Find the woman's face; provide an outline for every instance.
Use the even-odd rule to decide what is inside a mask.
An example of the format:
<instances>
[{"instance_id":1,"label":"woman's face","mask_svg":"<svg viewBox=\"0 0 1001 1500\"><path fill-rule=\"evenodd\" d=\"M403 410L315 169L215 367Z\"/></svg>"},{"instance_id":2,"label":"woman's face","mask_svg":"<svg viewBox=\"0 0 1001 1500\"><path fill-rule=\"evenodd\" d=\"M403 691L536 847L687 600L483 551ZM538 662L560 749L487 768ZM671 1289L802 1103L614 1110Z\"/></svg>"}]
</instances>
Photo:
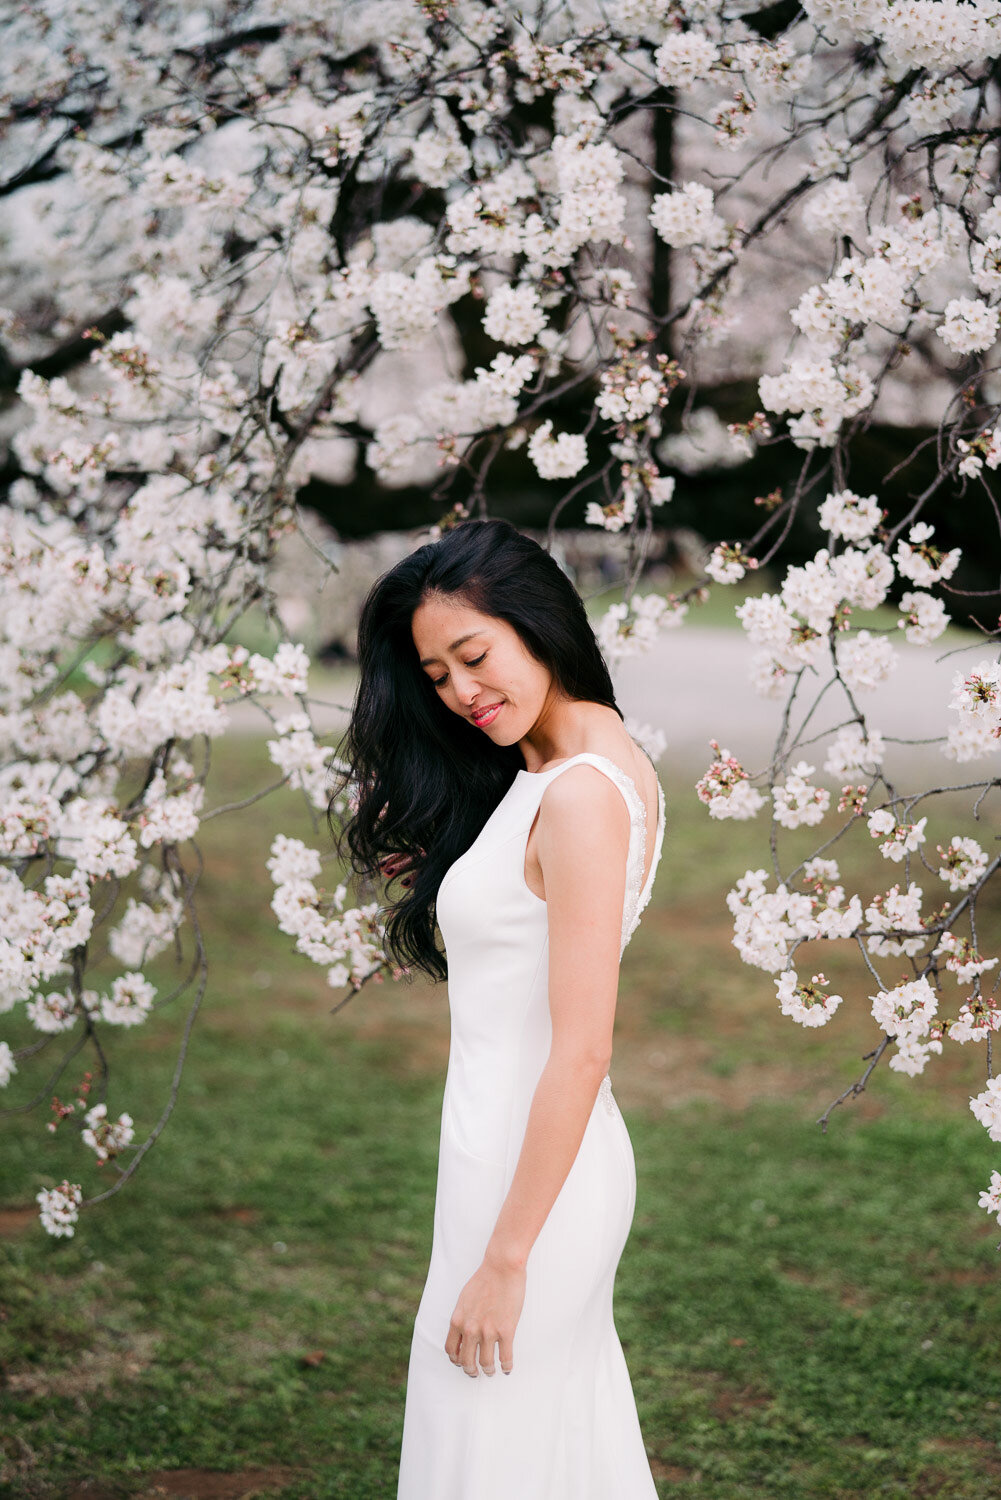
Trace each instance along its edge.
<instances>
[{"instance_id":1,"label":"woman's face","mask_svg":"<svg viewBox=\"0 0 1001 1500\"><path fill-rule=\"evenodd\" d=\"M497 745L510 745L527 736L556 694L551 672L530 653L515 629L506 621L480 612L455 596L432 595L424 600L413 613L411 628L420 666L444 705L479 728Z\"/></svg>"}]
</instances>

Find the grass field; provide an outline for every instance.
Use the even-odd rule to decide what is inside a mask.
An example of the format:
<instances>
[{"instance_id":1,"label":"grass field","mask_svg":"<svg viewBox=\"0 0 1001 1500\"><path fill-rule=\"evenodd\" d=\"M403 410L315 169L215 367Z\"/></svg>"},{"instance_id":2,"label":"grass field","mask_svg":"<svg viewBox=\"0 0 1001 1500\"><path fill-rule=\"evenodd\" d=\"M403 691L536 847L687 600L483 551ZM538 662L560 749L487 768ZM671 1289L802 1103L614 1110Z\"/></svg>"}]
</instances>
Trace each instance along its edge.
<instances>
[{"instance_id":1,"label":"grass field","mask_svg":"<svg viewBox=\"0 0 1001 1500\"><path fill-rule=\"evenodd\" d=\"M393 1500L410 1338L430 1248L438 1128L448 1044L446 989L423 984L369 987L336 1016L322 975L275 928L264 861L274 831L305 834L308 821L294 797L282 794L204 826L201 899L213 970L172 1123L125 1192L83 1215L73 1240L53 1241L38 1226L32 1198L39 1187L82 1173L88 1195L103 1181L64 1126L48 1136L44 1109L5 1121L0 1173L0 1354L3 1383L0 1495L15 1497L284 1496L291 1500ZM853 1079L876 1033L856 963L824 952L823 967L847 997L833 1024L811 1034L779 1016L771 978L738 962L722 893L747 866L765 863L764 828L710 823L689 786L665 778L670 826L653 897L624 960L612 1078L637 1156L638 1206L616 1285L616 1315L660 1496L686 1500L845 1500L868 1496L976 1500L1001 1493L998 1227L975 1203L998 1154L967 1108L982 1082L983 1053L954 1047L916 1081L879 1071L860 1100L836 1113L826 1136L813 1123L825 1104ZM109 1112L131 1111L140 1134L159 1114L184 1016L172 1006L114 1044ZM219 756L210 801L230 800L271 778L263 748L248 739ZM995 906L980 946L996 952L1001 913ZM45 1078L25 1064L12 1103Z\"/></svg>"}]
</instances>

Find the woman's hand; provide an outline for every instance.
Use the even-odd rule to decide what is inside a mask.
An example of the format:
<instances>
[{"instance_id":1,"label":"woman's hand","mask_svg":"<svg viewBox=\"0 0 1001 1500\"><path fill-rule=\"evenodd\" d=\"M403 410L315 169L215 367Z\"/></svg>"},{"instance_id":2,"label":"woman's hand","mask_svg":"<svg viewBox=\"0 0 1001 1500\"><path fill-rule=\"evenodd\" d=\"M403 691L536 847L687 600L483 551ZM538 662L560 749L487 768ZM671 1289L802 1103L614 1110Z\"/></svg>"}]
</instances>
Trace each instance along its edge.
<instances>
[{"instance_id":1,"label":"woman's hand","mask_svg":"<svg viewBox=\"0 0 1001 1500\"><path fill-rule=\"evenodd\" d=\"M501 1369L509 1374L513 1366L513 1336L523 1307L527 1273L523 1266L507 1265L485 1258L480 1267L462 1289L451 1319L445 1350L454 1364L461 1364L466 1374L474 1378L478 1375L477 1358L485 1374L495 1374L494 1347L498 1343Z\"/></svg>"},{"instance_id":2,"label":"woman's hand","mask_svg":"<svg viewBox=\"0 0 1001 1500\"><path fill-rule=\"evenodd\" d=\"M404 853L391 855L380 862L379 867L382 875L390 882L395 876L413 868L420 858L426 854L422 848L417 857ZM408 888L413 884L416 878L416 873L402 877L401 885Z\"/></svg>"}]
</instances>

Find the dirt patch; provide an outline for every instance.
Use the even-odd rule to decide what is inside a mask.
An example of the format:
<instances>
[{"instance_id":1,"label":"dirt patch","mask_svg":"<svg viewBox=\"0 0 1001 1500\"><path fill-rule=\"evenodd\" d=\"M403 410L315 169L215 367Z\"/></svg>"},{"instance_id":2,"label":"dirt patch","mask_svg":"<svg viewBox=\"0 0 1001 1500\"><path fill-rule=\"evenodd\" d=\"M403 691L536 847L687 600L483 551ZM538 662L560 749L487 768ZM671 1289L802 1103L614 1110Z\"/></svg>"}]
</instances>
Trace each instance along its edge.
<instances>
[{"instance_id":1,"label":"dirt patch","mask_svg":"<svg viewBox=\"0 0 1001 1500\"><path fill-rule=\"evenodd\" d=\"M752 1412L766 1408L772 1404L774 1396L763 1388L749 1383L739 1386L728 1381L715 1370L701 1370L691 1372L690 1385L703 1390L709 1411L719 1420L724 1422L746 1416ZM744 1344L744 1339L734 1338L730 1342L738 1347Z\"/></svg>"},{"instance_id":2,"label":"dirt patch","mask_svg":"<svg viewBox=\"0 0 1001 1500\"><path fill-rule=\"evenodd\" d=\"M922 1443L922 1450L928 1452L952 1453L965 1455L973 1459L985 1475L989 1475L993 1478L1001 1478L1001 1447L997 1444L980 1437L974 1435L954 1438L940 1437L932 1438Z\"/></svg>"},{"instance_id":3,"label":"dirt patch","mask_svg":"<svg viewBox=\"0 0 1001 1500\"><path fill-rule=\"evenodd\" d=\"M38 1223L38 1205L8 1207L0 1209L0 1239L12 1238L25 1232L33 1225Z\"/></svg>"},{"instance_id":4,"label":"dirt patch","mask_svg":"<svg viewBox=\"0 0 1001 1500\"><path fill-rule=\"evenodd\" d=\"M944 1282L954 1286L971 1285L996 1286L998 1275L996 1267L965 1267L963 1268L941 1268L935 1270L935 1280L939 1283Z\"/></svg>"},{"instance_id":5,"label":"dirt patch","mask_svg":"<svg viewBox=\"0 0 1001 1500\"><path fill-rule=\"evenodd\" d=\"M721 1421L727 1421L767 1407L773 1402L770 1394L752 1386L745 1386L740 1388L722 1387L713 1397L709 1406L713 1414Z\"/></svg>"},{"instance_id":6,"label":"dirt patch","mask_svg":"<svg viewBox=\"0 0 1001 1500\"><path fill-rule=\"evenodd\" d=\"M779 1273L783 1280L826 1292L844 1308L852 1312L861 1313L866 1311L872 1306L872 1300L861 1288L833 1281L829 1275L816 1275L796 1267L781 1267Z\"/></svg>"},{"instance_id":7,"label":"dirt patch","mask_svg":"<svg viewBox=\"0 0 1001 1500\"><path fill-rule=\"evenodd\" d=\"M841 1089L818 1080L815 1072L784 1062L743 1062L725 1072L715 1071L718 1050L711 1037L676 1034L646 1035L616 1037L611 1073L613 1089L621 1107L657 1113L702 1101L718 1104L729 1110L742 1111L761 1101L798 1100L808 1121L818 1118ZM889 1106L875 1093L864 1093L850 1103L851 1113L867 1118L880 1118Z\"/></svg>"},{"instance_id":8,"label":"dirt patch","mask_svg":"<svg viewBox=\"0 0 1001 1500\"><path fill-rule=\"evenodd\" d=\"M678 1465L666 1463L654 1458L649 1458L650 1466L654 1479L662 1480L669 1484L680 1484L699 1481L700 1475L699 1471L690 1470Z\"/></svg>"},{"instance_id":9,"label":"dirt patch","mask_svg":"<svg viewBox=\"0 0 1001 1500\"><path fill-rule=\"evenodd\" d=\"M275 1493L304 1475L304 1471L289 1468L269 1467L230 1473L192 1468L157 1472L145 1477L145 1487L134 1500L251 1500ZM120 1500L124 1491L107 1488L106 1484L85 1481L66 1493L63 1500Z\"/></svg>"},{"instance_id":10,"label":"dirt patch","mask_svg":"<svg viewBox=\"0 0 1001 1500\"><path fill-rule=\"evenodd\" d=\"M119 1489L109 1489L104 1483L89 1481L82 1482L65 1493L61 1500L121 1500L126 1491Z\"/></svg>"},{"instance_id":11,"label":"dirt patch","mask_svg":"<svg viewBox=\"0 0 1001 1500\"><path fill-rule=\"evenodd\" d=\"M73 1364L53 1371L40 1367L8 1372L5 1387L10 1391L38 1397L74 1397L109 1390L117 1379L136 1377L151 1365L159 1340L159 1334L148 1332L132 1332L126 1340L118 1340L113 1344L100 1344L95 1348L81 1350L73 1356Z\"/></svg>"},{"instance_id":12,"label":"dirt patch","mask_svg":"<svg viewBox=\"0 0 1001 1500\"><path fill-rule=\"evenodd\" d=\"M175 1500L251 1500L255 1497L274 1493L303 1476L303 1471L288 1468L272 1467L229 1473L196 1469L165 1471L148 1476L141 1500L162 1500L165 1496Z\"/></svg>"}]
</instances>

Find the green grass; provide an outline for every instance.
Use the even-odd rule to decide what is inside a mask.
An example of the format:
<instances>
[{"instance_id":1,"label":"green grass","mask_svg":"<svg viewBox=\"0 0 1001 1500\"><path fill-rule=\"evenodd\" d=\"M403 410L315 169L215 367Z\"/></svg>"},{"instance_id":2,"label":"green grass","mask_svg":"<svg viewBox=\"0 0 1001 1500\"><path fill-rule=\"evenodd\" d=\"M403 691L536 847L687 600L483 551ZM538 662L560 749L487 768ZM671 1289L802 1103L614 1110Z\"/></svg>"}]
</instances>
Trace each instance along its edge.
<instances>
[{"instance_id":1,"label":"green grass","mask_svg":"<svg viewBox=\"0 0 1001 1500\"><path fill-rule=\"evenodd\" d=\"M984 1066L974 1047L954 1048L916 1081L878 1072L861 1101L835 1113L826 1136L813 1123L825 1103L854 1077L875 1032L855 963L824 953L825 970L844 984L845 1004L827 1031L810 1034L778 1016L770 976L743 967L732 950L722 891L764 852L761 827L710 823L687 785L667 785L670 830L653 900L626 956L612 1077L633 1141L638 1173L637 1211L616 1284L616 1315L660 1496L727 1500L835 1500L874 1496L971 1500L1001 1491L998 1228L975 1204L998 1154L966 1107ZM274 831L307 832L300 804L279 794L240 817L205 824L202 903L214 968L172 1122L134 1179L119 1196L85 1213L72 1240L49 1239L31 1215L0 1244L0 1352L6 1384L0 1430L1 1494L43 1500L93 1480L89 1495L143 1495L162 1471L276 1469L271 1494L375 1500L395 1494L409 1339L427 1265L448 1032L446 990L423 984L369 987L336 1017L323 977L275 930L263 860ZM104 1180L64 1125L51 1137L42 1112L5 1122L0 1201L15 1209L67 1173L95 1192ZM110 1111L131 1110L141 1131L159 1114L182 1021L176 1005L114 1042ZM228 800L271 778L263 747L243 741L217 761L213 800ZM1001 931L997 907L983 914L985 950ZM24 1064L13 1103L45 1076ZM58 1090L69 1098L82 1063Z\"/></svg>"}]
</instances>

